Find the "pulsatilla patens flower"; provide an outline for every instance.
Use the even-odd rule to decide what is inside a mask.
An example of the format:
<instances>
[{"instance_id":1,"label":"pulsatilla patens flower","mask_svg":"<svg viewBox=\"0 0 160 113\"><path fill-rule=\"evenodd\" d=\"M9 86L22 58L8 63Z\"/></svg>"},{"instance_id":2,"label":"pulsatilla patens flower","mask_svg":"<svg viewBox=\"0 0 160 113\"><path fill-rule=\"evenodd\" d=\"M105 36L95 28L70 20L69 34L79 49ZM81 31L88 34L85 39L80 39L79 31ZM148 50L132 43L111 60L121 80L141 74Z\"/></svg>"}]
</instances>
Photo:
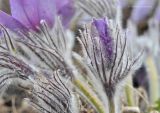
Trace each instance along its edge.
<instances>
[{"instance_id":1,"label":"pulsatilla patens flower","mask_svg":"<svg viewBox=\"0 0 160 113\"><path fill-rule=\"evenodd\" d=\"M40 26L41 24L41 30L40 28L41 33L30 32L27 34L20 33L24 36L24 39L20 38L21 35L12 34L12 33L8 31L5 27L1 26L1 30L3 35L2 41L4 38L4 43L0 47L0 67L1 71L0 80L0 90L5 88L4 92L8 94L6 87L14 87L13 91L15 90L20 91L15 86L14 82L18 82L14 80L18 78L22 84L23 81L27 81L31 82L31 87L33 88L29 91L30 96L28 98L28 90L27 90L27 96L20 98L22 101L25 98L30 101L27 103L40 112L37 113L45 113L43 112L52 113L74 113L75 105L71 102L75 99L72 96L71 88L65 86L67 76L72 76L72 72L69 67L70 57L72 47L73 43L73 37L68 37L65 33L60 20L57 18L53 29L49 31L49 24L45 21L41 21ZM12 91L10 96L16 96L19 100L19 95ZM26 94L24 91L23 89L22 94ZM10 82L10 80L12 84L6 84ZM20 103L21 106L21 101ZM23 84L22 87L23 88Z\"/></svg>"},{"instance_id":2,"label":"pulsatilla patens flower","mask_svg":"<svg viewBox=\"0 0 160 113\"><path fill-rule=\"evenodd\" d=\"M68 68L68 65L70 65L71 59L71 51L74 43L74 37L71 36L66 34L62 26L61 21L57 18L54 27L51 31L49 29L46 22L44 21L41 22L41 26L40 33L28 32L30 33L26 34L21 33L21 35L12 35L5 27L1 26L2 27L1 29L3 36L4 37L0 39L4 42L4 44L0 46L0 50L3 51L8 52L12 55L19 59L24 58L28 65L36 67L36 69L41 70L43 70L48 73L52 72L58 69L64 70L64 72L67 68L69 72L71 68ZM14 65L13 59L12 59L9 64L7 63L7 67L12 68L13 63ZM28 68L27 69L23 68L23 70L27 72ZM22 68L23 64L22 66L16 63L18 65ZM22 36L25 38L20 38ZM6 64L4 65L2 66L6 66ZM9 56L10 60L12 57L10 58ZM3 58L2 61L4 60Z\"/></svg>"},{"instance_id":3,"label":"pulsatilla patens flower","mask_svg":"<svg viewBox=\"0 0 160 113\"><path fill-rule=\"evenodd\" d=\"M44 3L43 0L10 0L11 10L11 12L12 16L9 15L1 11L0 14L0 23L5 26L14 31L22 30L25 31L29 29L36 30L37 30L37 28L40 24L40 20L46 20L46 21L51 28L53 26L55 13L53 12L55 11L54 0L46 0Z\"/></svg>"},{"instance_id":4,"label":"pulsatilla patens flower","mask_svg":"<svg viewBox=\"0 0 160 113\"><path fill-rule=\"evenodd\" d=\"M55 0L56 6L56 10L57 8L56 13L62 17L62 22L65 27L67 27L69 23L69 22L73 16L75 12L75 10L73 4L73 0Z\"/></svg>"},{"instance_id":5,"label":"pulsatilla patens flower","mask_svg":"<svg viewBox=\"0 0 160 113\"><path fill-rule=\"evenodd\" d=\"M113 99L117 90L117 85L128 76L128 74L138 65L136 65L138 60L139 60L140 55L134 58L130 56L129 55L127 40L125 33L121 33L123 32L114 24L110 21L104 18L105 19L94 19L91 25L91 29L86 27L84 31L82 32L81 30L81 36L79 39L80 43L82 44L85 62L84 65L88 66L88 72L90 73L91 81L95 81L92 83L95 88L100 86L97 84L102 84L103 89L108 97L109 101L113 101ZM101 99L102 98L103 98L101 94L99 94ZM97 91L101 92L99 87Z\"/></svg>"},{"instance_id":6,"label":"pulsatilla patens flower","mask_svg":"<svg viewBox=\"0 0 160 113\"><path fill-rule=\"evenodd\" d=\"M65 0L65 2L59 2L56 0L46 0L44 3L44 0L10 0L11 10L11 12L12 16L9 15L1 11L0 12L0 24L4 25L5 26L15 32L19 31L21 32L25 32L31 29L31 30L35 31L39 31L40 23L41 20L45 20L48 26L51 28L53 27L54 23L55 16L58 15L62 16L62 18L64 25L67 25L74 13L73 5L70 0ZM69 15L68 17L65 15ZM66 10L63 10L64 9Z\"/></svg>"}]
</instances>

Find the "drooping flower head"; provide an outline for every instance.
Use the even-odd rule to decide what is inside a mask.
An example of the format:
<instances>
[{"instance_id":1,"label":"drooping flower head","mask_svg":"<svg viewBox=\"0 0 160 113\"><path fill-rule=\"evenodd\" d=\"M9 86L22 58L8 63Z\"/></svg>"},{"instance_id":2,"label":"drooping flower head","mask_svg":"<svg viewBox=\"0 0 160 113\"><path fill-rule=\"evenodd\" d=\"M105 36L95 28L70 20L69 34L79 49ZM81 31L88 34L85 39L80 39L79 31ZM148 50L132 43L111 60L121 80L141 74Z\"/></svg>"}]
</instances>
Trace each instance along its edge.
<instances>
[{"instance_id":1,"label":"drooping flower head","mask_svg":"<svg viewBox=\"0 0 160 113\"><path fill-rule=\"evenodd\" d=\"M16 32L18 31L25 32L28 30L39 31L40 23L41 25L41 20L45 20L45 21L50 28L52 28L54 24L55 16L57 15L61 15L64 25L67 25L74 13L73 2L71 4L71 1L62 2L58 2L57 0L19 0L10 0L11 12L11 16L1 11L0 12L0 24L1 24L13 31Z\"/></svg>"}]
</instances>

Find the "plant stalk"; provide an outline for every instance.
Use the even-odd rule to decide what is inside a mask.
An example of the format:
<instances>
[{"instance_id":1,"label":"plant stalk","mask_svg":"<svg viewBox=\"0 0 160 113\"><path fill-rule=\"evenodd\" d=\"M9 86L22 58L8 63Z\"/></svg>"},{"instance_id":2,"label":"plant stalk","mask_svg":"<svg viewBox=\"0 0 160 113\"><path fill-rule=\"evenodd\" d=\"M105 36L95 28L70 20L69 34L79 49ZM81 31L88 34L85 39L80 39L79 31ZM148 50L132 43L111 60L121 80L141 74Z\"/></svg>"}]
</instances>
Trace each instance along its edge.
<instances>
[{"instance_id":1,"label":"plant stalk","mask_svg":"<svg viewBox=\"0 0 160 113\"><path fill-rule=\"evenodd\" d=\"M115 113L115 106L114 99L112 98L110 99L109 100L109 113Z\"/></svg>"},{"instance_id":2,"label":"plant stalk","mask_svg":"<svg viewBox=\"0 0 160 113\"><path fill-rule=\"evenodd\" d=\"M133 98L134 100L134 94L133 89L129 86L133 86L132 83L132 76L130 76L127 82L128 82L126 86L125 87L125 91L127 100L128 106L134 106L135 104Z\"/></svg>"},{"instance_id":3,"label":"plant stalk","mask_svg":"<svg viewBox=\"0 0 160 113\"><path fill-rule=\"evenodd\" d=\"M80 80L74 79L76 80L73 80L75 86L78 87L81 92L86 96L96 109L98 112L99 113L105 113L104 107L100 100L95 96L94 95L87 86L83 84Z\"/></svg>"},{"instance_id":4,"label":"plant stalk","mask_svg":"<svg viewBox=\"0 0 160 113\"><path fill-rule=\"evenodd\" d=\"M157 99L158 101L159 95L159 87L158 74L156 66L154 60L151 56L149 56L146 61L146 64L148 68L149 76L150 84L150 88L151 102L154 103Z\"/></svg>"}]
</instances>

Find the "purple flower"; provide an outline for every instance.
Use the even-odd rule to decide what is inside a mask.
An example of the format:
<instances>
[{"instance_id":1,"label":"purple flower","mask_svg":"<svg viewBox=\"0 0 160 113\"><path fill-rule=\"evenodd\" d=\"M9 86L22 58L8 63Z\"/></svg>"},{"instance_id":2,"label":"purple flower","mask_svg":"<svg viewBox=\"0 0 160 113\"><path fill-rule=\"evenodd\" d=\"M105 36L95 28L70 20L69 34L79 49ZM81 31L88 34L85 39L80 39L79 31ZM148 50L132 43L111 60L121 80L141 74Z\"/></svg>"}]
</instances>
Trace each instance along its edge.
<instances>
[{"instance_id":1,"label":"purple flower","mask_svg":"<svg viewBox=\"0 0 160 113\"><path fill-rule=\"evenodd\" d=\"M5 12L0 12L0 23L10 29L14 31L20 30L18 31L23 31L27 29L31 29L35 31L39 30L37 28L39 25L40 27L40 22L41 20L45 20L49 27L52 27L54 23L55 11L54 0L45 0L45 3L44 0L10 0L11 10L11 12L12 16L9 15L4 13Z\"/></svg>"},{"instance_id":2,"label":"purple flower","mask_svg":"<svg viewBox=\"0 0 160 113\"><path fill-rule=\"evenodd\" d=\"M112 61L113 53L113 41L111 36L110 35L109 31L109 27L107 23L105 18L101 19L94 19L92 24L95 26L97 31L100 38L100 40L104 49L107 59L107 60Z\"/></svg>"},{"instance_id":3,"label":"purple flower","mask_svg":"<svg viewBox=\"0 0 160 113\"><path fill-rule=\"evenodd\" d=\"M138 0L135 5L133 10L131 18L133 22L138 23L142 21L147 18L149 18L147 17L151 14L155 7L157 2L156 1L158 0Z\"/></svg>"},{"instance_id":4,"label":"purple flower","mask_svg":"<svg viewBox=\"0 0 160 113\"><path fill-rule=\"evenodd\" d=\"M24 26L26 25L24 25L13 17L12 17L9 15L1 11L0 12L0 24L1 24L14 31L15 32L19 32L17 31L24 32L28 31L27 27Z\"/></svg>"},{"instance_id":5,"label":"purple flower","mask_svg":"<svg viewBox=\"0 0 160 113\"><path fill-rule=\"evenodd\" d=\"M113 107L115 96L118 91L119 84L123 83L122 82L129 74L131 72L136 68L138 63L139 63L139 59L142 54L141 52L137 57L136 55L135 59L131 54L130 56L131 51L129 51L128 47L127 38L125 32L122 31L116 23L112 23L115 21L104 19L94 19L92 23L90 28L86 25L83 31L80 31L81 37L78 37L78 39L82 45L82 48L84 56L84 62L85 66L89 66L87 71L92 73L88 76L89 78L90 79L94 81L91 83L95 89L102 89L106 95L108 99L108 105ZM106 98L102 96L104 95L104 94L97 92L99 96L100 96L102 100ZM109 113L111 113L114 108L110 109L109 108ZM98 88L97 84L99 84Z\"/></svg>"},{"instance_id":6,"label":"purple flower","mask_svg":"<svg viewBox=\"0 0 160 113\"><path fill-rule=\"evenodd\" d=\"M30 30L37 31L35 32L39 31L40 22L41 20L45 20L45 21L50 28L52 28L54 24L54 21L56 14L57 13L62 16L62 20L65 26L68 23L73 15L74 11L73 6L70 1L66 1L62 2L53 0L15 0L10 0L11 10L11 12L12 16L9 15L1 11L0 12L0 24L1 24L15 32L21 31L19 32L25 32Z\"/></svg>"},{"instance_id":7,"label":"purple flower","mask_svg":"<svg viewBox=\"0 0 160 113\"><path fill-rule=\"evenodd\" d=\"M75 12L75 10L73 4L73 0L55 0L56 4L57 14L61 16L62 17L62 21L64 26L68 26L69 22L73 16Z\"/></svg>"}]
</instances>

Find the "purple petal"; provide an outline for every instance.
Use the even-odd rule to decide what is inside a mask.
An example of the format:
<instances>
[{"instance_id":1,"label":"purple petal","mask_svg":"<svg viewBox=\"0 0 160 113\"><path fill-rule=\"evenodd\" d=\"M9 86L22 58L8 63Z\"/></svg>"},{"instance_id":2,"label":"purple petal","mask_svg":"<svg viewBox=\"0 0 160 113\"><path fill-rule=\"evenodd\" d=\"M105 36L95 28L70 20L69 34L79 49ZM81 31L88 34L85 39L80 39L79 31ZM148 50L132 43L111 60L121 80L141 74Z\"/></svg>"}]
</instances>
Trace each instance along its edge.
<instances>
[{"instance_id":1,"label":"purple petal","mask_svg":"<svg viewBox=\"0 0 160 113\"><path fill-rule=\"evenodd\" d=\"M61 15L63 24L64 26L68 26L69 23L71 19L75 12L75 9L73 5L73 1L71 0L63 0L63 2L59 0L55 0L56 4L57 14L60 15Z\"/></svg>"},{"instance_id":2,"label":"purple petal","mask_svg":"<svg viewBox=\"0 0 160 113\"><path fill-rule=\"evenodd\" d=\"M155 6L156 4L156 0L138 0L134 7L133 12L131 18L133 21L133 22L138 23L141 21L143 21L143 19L145 19L149 14L150 16L150 14Z\"/></svg>"},{"instance_id":3,"label":"purple petal","mask_svg":"<svg viewBox=\"0 0 160 113\"><path fill-rule=\"evenodd\" d=\"M39 20L40 22L38 15L38 11L37 6L38 8L37 1L35 0L10 0L11 10L12 16L18 20L22 23L28 28L31 29L36 30L36 27L34 26L38 25Z\"/></svg>"},{"instance_id":4,"label":"purple petal","mask_svg":"<svg viewBox=\"0 0 160 113\"><path fill-rule=\"evenodd\" d=\"M43 20L47 20L46 21L50 27L53 26L54 21L54 17L55 13L54 14L55 9L54 4L54 0L44 0L46 1L42 0L10 0L11 8L11 12L13 17L14 17L22 23L28 28L30 29L37 30L37 28L40 24L40 20L45 19Z\"/></svg>"},{"instance_id":5,"label":"purple petal","mask_svg":"<svg viewBox=\"0 0 160 113\"><path fill-rule=\"evenodd\" d=\"M28 31L28 30L24 25L14 18L7 14L1 11L0 12L0 24L1 24L6 27L15 32L23 32L24 33Z\"/></svg>"},{"instance_id":6,"label":"purple petal","mask_svg":"<svg viewBox=\"0 0 160 113\"><path fill-rule=\"evenodd\" d=\"M49 27L53 27L55 18L56 10L55 3L54 5L55 1L56 0L44 0L46 1L42 0L38 0L39 2L39 9L38 7L39 11L40 19L43 20L45 20L49 26Z\"/></svg>"},{"instance_id":7,"label":"purple petal","mask_svg":"<svg viewBox=\"0 0 160 113\"><path fill-rule=\"evenodd\" d=\"M92 25L93 25L97 28L96 29L98 32L100 39L101 43L102 42L104 50L105 50L106 56L110 62L112 60L113 52L113 44L112 37L110 35L108 25L105 19L94 19Z\"/></svg>"}]
</instances>

